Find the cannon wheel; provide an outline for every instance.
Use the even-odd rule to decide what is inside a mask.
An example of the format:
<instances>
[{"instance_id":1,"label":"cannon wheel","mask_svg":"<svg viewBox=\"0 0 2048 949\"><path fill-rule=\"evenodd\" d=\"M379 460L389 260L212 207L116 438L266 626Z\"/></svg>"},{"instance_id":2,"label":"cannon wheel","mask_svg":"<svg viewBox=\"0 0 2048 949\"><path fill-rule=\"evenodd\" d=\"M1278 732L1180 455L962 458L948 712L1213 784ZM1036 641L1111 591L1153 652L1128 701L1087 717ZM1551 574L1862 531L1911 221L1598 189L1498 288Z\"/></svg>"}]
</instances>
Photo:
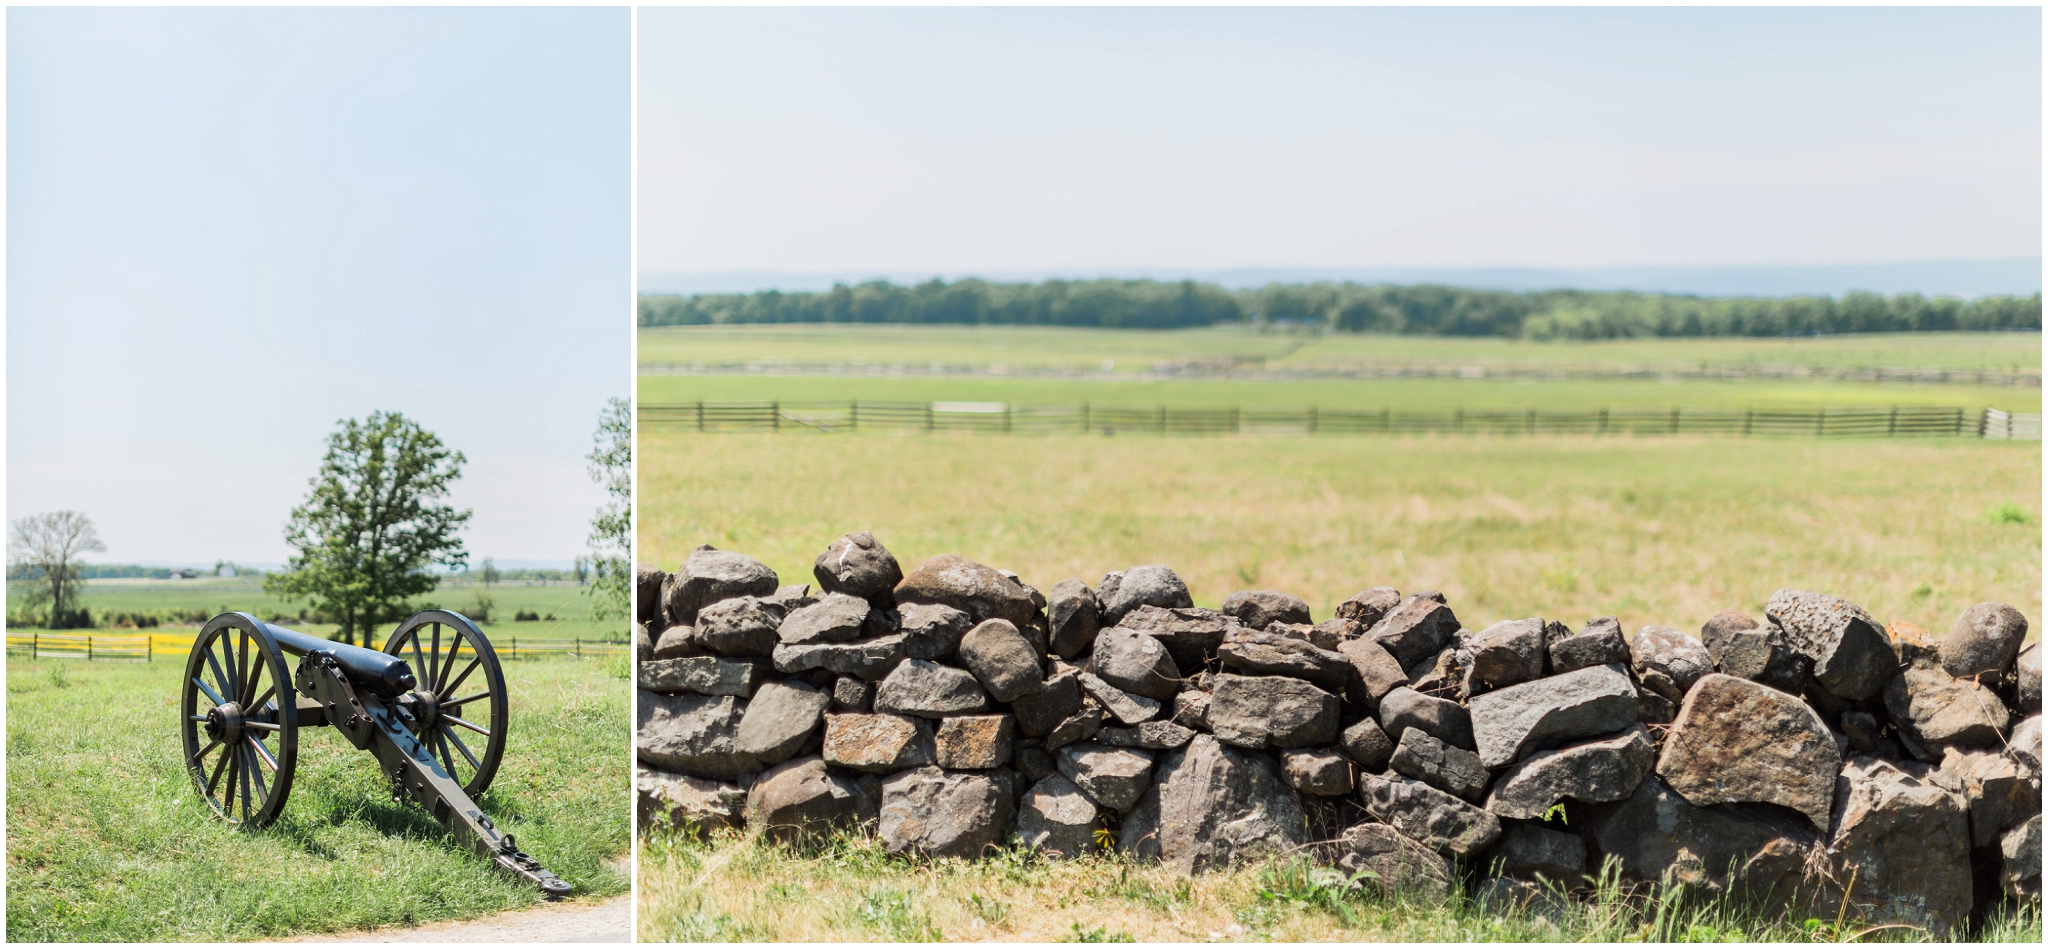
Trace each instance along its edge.
<instances>
[{"instance_id":1,"label":"cannon wheel","mask_svg":"<svg viewBox=\"0 0 2048 949\"><path fill-rule=\"evenodd\" d=\"M505 745L509 716L506 687L499 662L488 640L474 623L457 612L431 609L414 615L401 623L384 646L383 652L411 660L417 684L414 690L426 724L415 731L448 773L472 799L479 797L495 777ZM471 745L481 739L481 755Z\"/></svg>"},{"instance_id":2,"label":"cannon wheel","mask_svg":"<svg viewBox=\"0 0 2048 949\"><path fill-rule=\"evenodd\" d=\"M296 694L284 654L259 620L246 613L225 613L214 618L201 629L190 654L182 687L182 738L186 766L200 796L221 819L245 829L260 829L275 820L284 808L291 789L298 747Z\"/></svg>"}]
</instances>

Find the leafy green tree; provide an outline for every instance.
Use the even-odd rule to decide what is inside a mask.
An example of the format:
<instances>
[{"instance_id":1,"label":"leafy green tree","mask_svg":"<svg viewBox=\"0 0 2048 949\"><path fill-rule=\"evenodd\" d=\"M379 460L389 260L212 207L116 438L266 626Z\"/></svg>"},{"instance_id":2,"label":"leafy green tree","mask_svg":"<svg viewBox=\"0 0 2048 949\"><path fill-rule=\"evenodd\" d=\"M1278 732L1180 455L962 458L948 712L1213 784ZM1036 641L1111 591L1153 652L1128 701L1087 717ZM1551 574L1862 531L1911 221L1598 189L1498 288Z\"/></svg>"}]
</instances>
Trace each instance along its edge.
<instances>
[{"instance_id":1,"label":"leafy green tree","mask_svg":"<svg viewBox=\"0 0 2048 949\"><path fill-rule=\"evenodd\" d=\"M452 568L466 567L468 554L457 534L472 515L443 503L451 484L459 478L465 457L444 447L439 438L398 413L376 412L360 422L346 418L332 436L308 500L293 511L286 529L286 541L298 550L284 572L265 575L265 590L286 599L309 598L316 610L339 619L339 638L353 645L359 632L368 645L374 625L403 617L411 598L434 590L439 578L427 569L436 563Z\"/></svg>"},{"instance_id":2,"label":"leafy green tree","mask_svg":"<svg viewBox=\"0 0 2048 949\"><path fill-rule=\"evenodd\" d=\"M600 620L630 615L632 572L630 560L632 548L632 421L630 401L613 396L601 412L592 452L588 455L590 476L609 494L609 500L596 512L589 537L595 580L585 591L592 599L592 616Z\"/></svg>"},{"instance_id":3,"label":"leafy green tree","mask_svg":"<svg viewBox=\"0 0 2048 949\"><path fill-rule=\"evenodd\" d=\"M31 611L48 604L48 628L67 628L88 625L88 616L74 605L84 582L77 558L84 553L106 550L89 518L78 512L66 510L33 515L11 521L8 548L9 579L20 578L29 581L24 602Z\"/></svg>"}]
</instances>

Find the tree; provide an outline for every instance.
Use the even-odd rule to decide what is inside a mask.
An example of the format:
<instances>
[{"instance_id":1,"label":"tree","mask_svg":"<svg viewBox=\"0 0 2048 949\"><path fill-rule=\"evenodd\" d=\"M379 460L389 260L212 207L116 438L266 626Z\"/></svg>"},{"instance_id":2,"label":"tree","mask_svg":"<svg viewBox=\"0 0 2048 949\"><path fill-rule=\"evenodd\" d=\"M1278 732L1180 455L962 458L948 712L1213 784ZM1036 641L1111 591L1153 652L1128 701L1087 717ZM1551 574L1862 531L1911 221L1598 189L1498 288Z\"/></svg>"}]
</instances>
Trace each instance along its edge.
<instances>
[{"instance_id":1,"label":"tree","mask_svg":"<svg viewBox=\"0 0 2048 949\"><path fill-rule=\"evenodd\" d=\"M8 553L10 577L18 576L31 581L27 598L30 609L49 604L49 628L64 628L86 625L86 617L75 605L79 587L84 583L77 558L86 552L102 552L106 549L89 517L78 512L66 510L34 515L11 521Z\"/></svg>"},{"instance_id":2,"label":"tree","mask_svg":"<svg viewBox=\"0 0 2048 949\"><path fill-rule=\"evenodd\" d=\"M597 510L589 536L595 580L585 593L592 598L592 616L600 620L630 615L630 585L633 581L630 559L632 547L632 422L630 401L613 396L601 412L592 451L588 456L590 477L607 491L611 499Z\"/></svg>"},{"instance_id":3,"label":"tree","mask_svg":"<svg viewBox=\"0 0 2048 949\"><path fill-rule=\"evenodd\" d=\"M590 569L590 560L585 557L579 556L574 559L573 566L573 573L576 583L580 588L587 582Z\"/></svg>"},{"instance_id":4,"label":"tree","mask_svg":"<svg viewBox=\"0 0 2048 949\"><path fill-rule=\"evenodd\" d=\"M373 626L404 616L409 598L432 591L439 581L428 566L466 567L468 555L456 533L472 515L443 503L450 485L459 478L465 457L444 447L439 438L398 413L375 412L362 422L346 418L332 436L308 501L293 511L286 529L286 541L298 550L284 572L265 575L264 590L288 599L311 598L314 608L340 620L339 638L353 644L359 631L367 645Z\"/></svg>"}]
</instances>

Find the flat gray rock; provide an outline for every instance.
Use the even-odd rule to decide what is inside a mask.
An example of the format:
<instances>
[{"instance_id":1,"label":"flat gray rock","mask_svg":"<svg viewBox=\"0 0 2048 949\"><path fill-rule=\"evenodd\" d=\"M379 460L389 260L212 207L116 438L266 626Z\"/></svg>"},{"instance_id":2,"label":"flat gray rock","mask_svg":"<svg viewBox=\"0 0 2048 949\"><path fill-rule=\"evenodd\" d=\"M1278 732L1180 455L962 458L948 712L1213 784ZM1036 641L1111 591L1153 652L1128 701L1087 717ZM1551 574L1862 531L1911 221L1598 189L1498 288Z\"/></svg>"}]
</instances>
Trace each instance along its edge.
<instances>
[{"instance_id":1,"label":"flat gray rock","mask_svg":"<svg viewBox=\"0 0 2048 949\"><path fill-rule=\"evenodd\" d=\"M2037 643L2029 646L2020 653L2016 661L2018 706L2022 715L2039 715L2042 710L2041 670L2041 645Z\"/></svg>"},{"instance_id":2,"label":"flat gray rock","mask_svg":"<svg viewBox=\"0 0 2048 949\"><path fill-rule=\"evenodd\" d=\"M1754 628L1730 631L1727 635L1717 658L1718 669L1723 673L1751 680L1784 692L1799 694L1811 670L1811 660L1791 647L1783 632L1774 626L1759 626Z\"/></svg>"},{"instance_id":3,"label":"flat gray rock","mask_svg":"<svg viewBox=\"0 0 2048 949\"><path fill-rule=\"evenodd\" d=\"M1268 632L1240 630L1229 635L1217 651L1223 666L1246 675L1288 676L1310 682L1333 694L1342 694L1354 672L1350 660L1343 654L1317 647L1308 641Z\"/></svg>"},{"instance_id":4,"label":"flat gray rock","mask_svg":"<svg viewBox=\"0 0 2048 949\"><path fill-rule=\"evenodd\" d=\"M764 684L748 703L735 735L735 747L739 753L754 757L764 766L778 764L794 756L817 730L821 717L830 703L830 697L799 680L785 680Z\"/></svg>"},{"instance_id":5,"label":"flat gray rock","mask_svg":"<svg viewBox=\"0 0 2048 949\"><path fill-rule=\"evenodd\" d=\"M1221 612L1235 618L1244 626L1253 630L1264 630L1272 623L1311 624L1312 620L1309 605L1298 597L1275 590L1245 590L1231 594L1222 604Z\"/></svg>"},{"instance_id":6,"label":"flat gray rock","mask_svg":"<svg viewBox=\"0 0 2048 949\"><path fill-rule=\"evenodd\" d=\"M1647 728L1636 723L1619 735L1534 754L1497 774L1485 808L1503 818L1527 820L1542 819L1553 806L1568 798L1590 804L1627 800L1650 772L1657 754Z\"/></svg>"},{"instance_id":7,"label":"flat gray rock","mask_svg":"<svg viewBox=\"0 0 2048 949\"><path fill-rule=\"evenodd\" d=\"M1583 884L1587 871L1586 845L1582 837L1528 823L1508 828L1490 856L1491 861L1499 862L1501 874L1522 879L1544 879L1570 886Z\"/></svg>"},{"instance_id":8,"label":"flat gray rock","mask_svg":"<svg viewBox=\"0 0 2048 949\"><path fill-rule=\"evenodd\" d=\"M868 626L872 607L866 600L840 593L829 593L813 604L796 610L784 618L776 632L782 644L792 645L845 642L862 638Z\"/></svg>"},{"instance_id":9,"label":"flat gray rock","mask_svg":"<svg viewBox=\"0 0 2048 949\"><path fill-rule=\"evenodd\" d=\"M1897 650L1906 667L1883 686L1882 694L1885 706L1904 739L1921 746L1920 756L1932 763L1938 763L1944 747L1987 748L2000 746L2011 715L1993 690L1970 680L1951 677L1941 665L1935 647L1901 624Z\"/></svg>"},{"instance_id":10,"label":"flat gray rock","mask_svg":"<svg viewBox=\"0 0 2048 949\"><path fill-rule=\"evenodd\" d=\"M1219 740L1244 748L1296 748L1333 744L1339 734L1340 704L1336 697L1303 680L1276 676L1250 677L1225 674L1216 676L1208 716L1209 727Z\"/></svg>"},{"instance_id":11,"label":"flat gray rock","mask_svg":"<svg viewBox=\"0 0 2048 949\"><path fill-rule=\"evenodd\" d=\"M1337 606L1334 612L1337 618L1350 620L1369 630L1390 612L1400 605L1401 599L1399 592L1393 588L1382 586L1361 591Z\"/></svg>"},{"instance_id":12,"label":"flat gray rock","mask_svg":"<svg viewBox=\"0 0 2048 949\"><path fill-rule=\"evenodd\" d=\"M747 556L702 545L691 553L665 586L663 608L666 617L672 624L694 625L699 609L722 600L743 596L765 597L774 594L780 584L775 572L764 564Z\"/></svg>"},{"instance_id":13,"label":"flat gray rock","mask_svg":"<svg viewBox=\"0 0 2048 949\"><path fill-rule=\"evenodd\" d=\"M1073 858L1096 852L1100 847L1094 832L1100 812L1092 801L1066 775L1055 773L1044 777L1031 786L1018 810L1017 832L1023 845L1060 857Z\"/></svg>"},{"instance_id":14,"label":"flat gray rock","mask_svg":"<svg viewBox=\"0 0 2048 949\"><path fill-rule=\"evenodd\" d=\"M765 605L757 597L745 596L719 601L700 608L692 636L698 644L722 656L769 656L778 640L777 631L782 614L779 609Z\"/></svg>"},{"instance_id":15,"label":"flat gray rock","mask_svg":"<svg viewBox=\"0 0 2048 949\"><path fill-rule=\"evenodd\" d=\"M745 794L747 821L770 838L786 840L811 835L825 835L836 829L851 829L876 819L879 803L875 796L851 776L830 770L822 758L815 755L789 760L763 773Z\"/></svg>"},{"instance_id":16,"label":"flat gray rock","mask_svg":"<svg viewBox=\"0 0 2048 949\"><path fill-rule=\"evenodd\" d=\"M1344 756L1325 749L1298 749L1281 752L1281 775L1287 784L1301 793L1327 797L1338 797L1350 794L1355 788L1352 762Z\"/></svg>"},{"instance_id":17,"label":"flat gray rock","mask_svg":"<svg viewBox=\"0 0 2048 949\"><path fill-rule=\"evenodd\" d=\"M1192 607L1193 602L1183 581L1168 566L1153 564L1135 566L1119 573L1111 573L1098 585L1096 593L1100 608L1100 621L1106 626L1115 626L1129 613L1140 606L1147 605L1169 609Z\"/></svg>"},{"instance_id":18,"label":"flat gray rock","mask_svg":"<svg viewBox=\"0 0 2048 949\"><path fill-rule=\"evenodd\" d=\"M948 717L940 721L935 732L935 760L940 767L950 770L983 770L1005 766L1011 762L1015 732L1014 719L1009 715L968 715Z\"/></svg>"},{"instance_id":19,"label":"flat gray rock","mask_svg":"<svg viewBox=\"0 0 2048 949\"><path fill-rule=\"evenodd\" d=\"M1947 748L1942 766L1933 776L1934 781L1962 797L1968 811L1973 849L1997 846L2005 831L2041 813L2041 776L2031 767L2021 763L2020 757L2004 751L1966 751Z\"/></svg>"},{"instance_id":20,"label":"flat gray rock","mask_svg":"<svg viewBox=\"0 0 2048 949\"><path fill-rule=\"evenodd\" d=\"M1096 739L1108 745L1159 750L1168 750L1183 747L1197 734L1191 729L1166 721L1147 721L1131 727L1104 727L1096 734Z\"/></svg>"},{"instance_id":21,"label":"flat gray rock","mask_svg":"<svg viewBox=\"0 0 2048 949\"><path fill-rule=\"evenodd\" d=\"M1551 640L1547 647L1552 675L1560 675L1592 667L1607 665L1629 665L1632 661L1632 653L1617 618L1609 616L1590 620L1585 628L1579 632Z\"/></svg>"},{"instance_id":22,"label":"flat gray rock","mask_svg":"<svg viewBox=\"0 0 2048 949\"><path fill-rule=\"evenodd\" d=\"M1378 719L1387 736L1397 744L1404 733L1411 728L1421 730L1455 747L1475 748L1472 722L1467 708L1447 699L1424 695L1406 687L1391 690L1380 700Z\"/></svg>"},{"instance_id":23,"label":"flat gray rock","mask_svg":"<svg viewBox=\"0 0 2048 949\"><path fill-rule=\"evenodd\" d=\"M995 569L949 553L926 560L907 575L893 593L899 606L913 603L931 603L949 606L967 613L975 624L991 619L1003 619L1018 627L1029 625L1037 610L1025 586Z\"/></svg>"},{"instance_id":24,"label":"flat gray rock","mask_svg":"<svg viewBox=\"0 0 2048 949\"><path fill-rule=\"evenodd\" d=\"M736 736L747 703L737 697L641 692L637 703L636 748L640 761L659 769L704 777L730 778L761 769L759 760L738 750Z\"/></svg>"},{"instance_id":25,"label":"flat gray rock","mask_svg":"<svg viewBox=\"0 0 2048 949\"><path fill-rule=\"evenodd\" d=\"M1013 823L1015 794L1008 773L1000 771L947 772L935 767L923 767L894 774L883 781L877 834L890 854L918 853L931 856L973 858L1002 843Z\"/></svg>"},{"instance_id":26,"label":"flat gray rock","mask_svg":"<svg viewBox=\"0 0 2048 949\"><path fill-rule=\"evenodd\" d=\"M898 607L899 630L905 637L906 655L911 658L939 661L954 656L962 638L973 625L966 612L942 604L914 603Z\"/></svg>"},{"instance_id":27,"label":"flat gray rock","mask_svg":"<svg viewBox=\"0 0 2048 949\"><path fill-rule=\"evenodd\" d=\"M904 635L898 634L843 643L783 644L774 648L772 659L776 671L789 674L822 669L843 675L851 675L870 681L880 681L906 657Z\"/></svg>"},{"instance_id":28,"label":"flat gray rock","mask_svg":"<svg viewBox=\"0 0 2048 949\"><path fill-rule=\"evenodd\" d=\"M1179 668L1196 670L1214 658L1223 642L1231 632L1242 628L1237 620L1218 611L1193 607L1171 609L1142 604L1124 616L1117 625L1124 629L1142 632L1160 641Z\"/></svg>"},{"instance_id":29,"label":"flat gray rock","mask_svg":"<svg viewBox=\"0 0 2048 949\"><path fill-rule=\"evenodd\" d=\"M1597 867L1608 856L1618 861L1622 882L1654 884L1667 877L1704 894L1733 896L1759 911L1784 911L1792 898L1806 891L1806 863L1820 842L1807 822L1789 813L1756 805L1726 805L1704 808L1691 805L1653 776L1642 781L1630 797L1614 806L1597 809L1583 830L1589 844L1588 864Z\"/></svg>"},{"instance_id":30,"label":"flat gray rock","mask_svg":"<svg viewBox=\"0 0 2048 949\"><path fill-rule=\"evenodd\" d=\"M826 728L822 758L829 764L867 773L885 774L934 764L936 756L933 728L930 722L921 718L884 714L834 714L825 716Z\"/></svg>"},{"instance_id":31,"label":"flat gray rock","mask_svg":"<svg viewBox=\"0 0 2048 949\"><path fill-rule=\"evenodd\" d=\"M1459 630L1460 624L1440 593L1426 591L1411 594L1370 629L1365 636L1384 648L1405 668L1437 654Z\"/></svg>"},{"instance_id":32,"label":"flat gray rock","mask_svg":"<svg viewBox=\"0 0 2048 949\"><path fill-rule=\"evenodd\" d=\"M1679 699L1703 676L1716 670L1713 659L1703 644L1675 628L1652 625L1642 627L1630 641L1633 666L1639 677L1652 670L1667 676L1675 685Z\"/></svg>"},{"instance_id":33,"label":"flat gray rock","mask_svg":"<svg viewBox=\"0 0 2048 949\"><path fill-rule=\"evenodd\" d=\"M1933 782L1931 769L1916 764L1909 770L1872 758L1856 758L1844 766L1828 850L1830 874L1820 881L1817 902L1822 906L1848 905L1848 914L1868 924L1902 923L1922 928L1938 939L1948 939L1964 931L1973 904L1969 830L1966 809L1960 797ZM1846 886L1853 875L1857 883Z\"/></svg>"},{"instance_id":34,"label":"flat gray rock","mask_svg":"<svg viewBox=\"0 0 2048 949\"><path fill-rule=\"evenodd\" d=\"M1467 691L1473 694L1540 678L1544 675L1547 663L1545 623L1540 617L1495 623L1465 641L1464 647L1470 654Z\"/></svg>"},{"instance_id":35,"label":"flat gray rock","mask_svg":"<svg viewBox=\"0 0 2048 949\"><path fill-rule=\"evenodd\" d=\"M1155 699L1124 692L1085 670L1077 675L1083 692L1100 704L1109 715L1125 725L1133 725L1156 718L1163 706L1161 702Z\"/></svg>"},{"instance_id":36,"label":"flat gray rock","mask_svg":"<svg viewBox=\"0 0 2048 949\"><path fill-rule=\"evenodd\" d=\"M1042 737L1050 733L1062 723L1082 709L1082 695L1077 674L1072 672L1061 672L1047 679L1039 691L1020 696L1012 704L1012 712L1016 716L1019 729L1025 736Z\"/></svg>"},{"instance_id":37,"label":"flat gray rock","mask_svg":"<svg viewBox=\"0 0 2048 949\"><path fill-rule=\"evenodd\" d=\"M1456 797L1419 781L1367 774L1360 777L1360 794L1367 811L1381 821L1439 853L1461 857L1476 855L1492 845L1500 836L1501 824L1495 816Z\"/></svg>"},{"instance_id":38,"label":"flat gray rock","mask_svg":"<svg viewBox=\"0 0 2048 949\"><path fill-rule=\"evenodd\" d=\"M906 659L881 681L874 695L874 710L878 712L909 715L935 719L951 715L980 713L990 707L989 698L971 672L920 659Z\"/></svg>"},{"instance_id":39,"label":"flat gray rock","mask_svg":"<svg viewBox=\"0 0 2048 949\"><path fill-rule=\"evenodd\" d=\"M1341 734L1340 747L1345 755L1358 765L1361 770L1367 772L1379 772L1385 769L1396 746L1377 722L1369 718L1365 718L1345 728Z\"/></svg>"},{"instance_id":40,"label":"flat gray rock","mask_svg":"<svg viewBox=\"0 0 2048 949\"><path fill-rule=\"evenodd\" d=\"M1500 767L1512 762L1528 751L1541 750L1543 746L1620 731L1637 720L1636 690L1620 667L1600 666L1526 683L1473 698L1469 708L1477 751L1487 768Z\"/></svg>"},{"instance_id":41,"label":"flat gray rock","mask_svg":"<svg viewBox=\"0 0 2048 949\"><path fill-rule=\"evenodd\" d=\"M1130 810L1147 788L1155 759L1151 752L1105 745L1090 741L1063 746L1054 756L1057 768L1099 806L1111 811L1121 812Z\"/></svg>"},{"instance_id":42,"label":"flat gray rock","mask_svg":"<svg viewBox=\"0 0 2048 949\"><path fill-rule=\"evenodd\" d=\"M1485 793L1490 777L1476 753L1449 745L1419 729L1406 729L1390 760L1392 770L1468 801L1479 801Z\"/></svg>"},{"instance_id":43,"label":"flat gray rock","mask_svg":"<svg viewBox=\"0 0 2048 949\"><path fill-rule=\"evenodd\" d=\"M761 683L768 668L768 661L760 659L731 659L709 655L688 658L643 660L637 664L637 682L640 689L651 692L666 693L689 692L708 695L750 696Z\"/></svg>"},{"instance_id":44,"label":"flat gray rock","mask_svg":"<svg viewBox=\"0 0 2048 949\"><path fill-rule=\"evenodd\" d=\"M662 826L693 834L707 835L718 830L742 826L748 791L735 783L654 769L639 764L635 769L636 806L638 823L643 832Z\"/></svg>"},{"instance_id":45,"label":"flat gray rock","mask_svg":"<svg viewBox=\"0 0 2048 949\"><path fill-rule=\"evenodd\" d=\"M1121 845L1142 856L1151 855L1185 873L1232 866L1260 857L1291 852L1305 842L1305 826L1298 794L1286 786L1259 756L1228 748L1209 735L1197 735L1185 749L1170 754L1158 769L1152 788L1124 823Z\"/></svg>"}]
</instances>

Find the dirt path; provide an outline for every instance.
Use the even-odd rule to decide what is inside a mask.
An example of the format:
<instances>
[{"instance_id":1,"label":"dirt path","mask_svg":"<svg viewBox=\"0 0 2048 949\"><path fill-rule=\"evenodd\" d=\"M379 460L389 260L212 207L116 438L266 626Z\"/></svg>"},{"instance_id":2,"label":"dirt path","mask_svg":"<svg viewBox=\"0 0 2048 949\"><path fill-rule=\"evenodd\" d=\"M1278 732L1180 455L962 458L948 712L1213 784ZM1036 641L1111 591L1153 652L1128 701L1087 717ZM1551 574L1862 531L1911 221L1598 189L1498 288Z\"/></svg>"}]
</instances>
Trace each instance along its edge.
<instances>
[{"instance_id":1,"label":"dirt path","mask_svg":"<svg viewBox=\"0 0 2048 949\"><path fill-rule=\"evenodd\" d=\"M597 903L572 903L539 907L475 920L438 923L412 928L390 928L352 933L312 935L286 941L314 943L631 943L631 896L619 896Z\"/></svg>"}]
</instances>

